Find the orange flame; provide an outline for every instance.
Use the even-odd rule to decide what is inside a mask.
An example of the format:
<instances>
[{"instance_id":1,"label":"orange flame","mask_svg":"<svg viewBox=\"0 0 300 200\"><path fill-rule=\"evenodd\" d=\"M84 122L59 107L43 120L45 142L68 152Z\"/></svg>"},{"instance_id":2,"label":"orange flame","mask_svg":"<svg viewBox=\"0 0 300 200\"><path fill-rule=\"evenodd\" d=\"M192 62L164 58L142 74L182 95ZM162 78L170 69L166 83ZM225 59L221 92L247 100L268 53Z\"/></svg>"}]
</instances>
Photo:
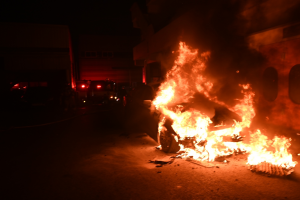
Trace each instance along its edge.
<instances>
[{"instance_id":1,"label":"orange flame","mask_svg":"<svg viewBox=\"0 0 300 200\"><path fill-rule=\"evenodd\" d=\"M180 42L178 51L179 55L177 59L175 60L174 65L171 70L167 73L166 77L166 81L161 84L160 89L156 98L153 103L156 107L159 106L165 106L168 104L176 104L186 102L188 102L190 98L192 98L195 92L198 91L208 96L208 92L214 84L210 82L202 75L206 67L205 62L210 56L210 52L205 52L200 55L200 59L198 56L198 50L192 50L186 46L184 42Z\"/></svg>"},{"instance_id":2,"label":"orange flame","mask_svg":"<svg viewBox=\"0 0 300 200\"><path fill-rule=\"evenodd\" d=\"M181 144L181 150L185 150L185 156L193 156L194 159L213 161L218 156L224 156L232 154L236 150L241 150L250 153L248 160L249 164L254 165L265 161L270 163L287 167L294 167L296 163L292 161L292 156L287 150L290 145L289 139L276 137L271 141L266 138L259 130L251 135L250 145L242 142L223 142L223 136L238 136L243 129L249 128L255 113L253 106L253 100L254 94L249 84L239 86L242 88L241 93L245 96L234 107L230 108L210 94L213 84L203 75L206 68L206 62L210 56L210 52L205 52L199 55L197 49L192 49L183 42L179 42L178 56L174 63L174 66L167 73L165 82L162 83L153 104L163 115L173 119L172 127L179 137L175 139L183 140L188 137L195 137L195 149L187 148ZM209 131L208 126L212 123L209 117L199 111L191 109L181 113L181 105L174 109L169 108L170 105L177 105L181 103L188 102L196 92L202 93L210 100L225 106L242 117L242 122L235 121L234 125L230 128L214 131ZM163 125L165 118L163 118L159 124L159 133L163 129ZM275 149L274 153L266 150L270 145ZM202 142L206 142L205 145L197 145Z\"/></svg>"},{"instance_id":3,"label":"orange flame","mask_svg":"<svg viewBox=\"0 0 300 200\"><path fill-rule=\"evenodd\" d=\"M259 130L255 133L251 134L251 143L250 145L251 149L251 153L248 158L248 163L251 165L256 165L262 162L267 162L272 164L281 166L285 168L295 167L296 163L296 162L292 161L292 155L288 153L287 149L288 149L291 144L290 143L290 139L282 137L280 138L276 136L273 140L268 140L267 136L261 134ZM267 150L270 146L274 148L276 152L272 151Z\"/></svg>"}]
</instances>

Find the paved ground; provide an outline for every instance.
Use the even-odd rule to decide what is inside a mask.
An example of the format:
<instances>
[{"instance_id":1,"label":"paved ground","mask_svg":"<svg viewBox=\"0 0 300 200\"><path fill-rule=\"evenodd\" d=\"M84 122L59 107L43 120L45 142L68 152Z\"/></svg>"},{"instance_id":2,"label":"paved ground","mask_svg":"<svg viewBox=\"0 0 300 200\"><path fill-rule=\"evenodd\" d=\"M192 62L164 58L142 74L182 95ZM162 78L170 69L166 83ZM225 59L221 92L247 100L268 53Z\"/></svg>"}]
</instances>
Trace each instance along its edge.
<instances>
[{"instance_id":1,"label":"paved ground","mask_svg":"<svg viewBox=\"0 0 300 200\"><path fill-rule=\"evenodd\" d=\"M144 199L300 199L300 167L296 166L296 172L286 178L268 177L264 175L250 172L245 165L246 161L243 157L231 157L229 164L214 163L219 167L207 168L177 158L174 163L159 167L147 161L152 160L168 160L170 156L156 149L157 143L144 133L140 132L125 134L120 125L120 111L104 109L100 107L90 107L84 112L92 114L79 115L69 120L46 126L18 129L11 129L7 131L1 132L1 188L0 199ZM300 162L299 157L294 157Z\"/></svg>"}]
</instances>

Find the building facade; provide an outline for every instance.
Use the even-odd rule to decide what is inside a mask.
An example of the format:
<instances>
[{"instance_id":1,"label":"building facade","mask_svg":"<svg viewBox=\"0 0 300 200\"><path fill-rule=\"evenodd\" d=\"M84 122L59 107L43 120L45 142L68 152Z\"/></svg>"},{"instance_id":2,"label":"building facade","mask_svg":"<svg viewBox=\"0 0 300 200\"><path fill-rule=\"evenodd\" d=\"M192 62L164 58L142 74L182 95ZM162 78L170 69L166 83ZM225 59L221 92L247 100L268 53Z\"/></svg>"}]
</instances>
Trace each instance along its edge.
<instances>
[{"instance_id":1,"label":"building facade","mask_svg":"<svg viewBox=\"0 0 300 200\"><path fill-rule=\"evenodd\" d=\"M216 66L215 71L222 71L225 75L223 82L230 79L234 79L235 75L226 77L226 75L234 74L234 69L239 70L245 63L247 70L240 70L240 74L244 73L245 77L251 72L251 67L256 68L255 76L260 85L257 95L258 106L257 113L264 122L294 129L300 131L300 124L297 120L300 115L300 95L299 70L300 62L299 57L300 47L299 42L300 2L296 0L279 0L249 1L214 1L208 2L190 1L148 0L147 5L147 12L141 10L136 3L131 7L133 26L141 30L141 42L133 48L135 66L143 67L143 82L150 85L159 84L167 71L172 66L174 59L172 52L177 50L179 40L195 46L199 51L212 50L212 55L219 53L220 61L216 63L221 65ZM250 55L254 51L264 58L264 62L256 63L249 59L242 60L235 51L240 48ZM232 59L231 65L238 65L224 69L222 58L226 61Z\"/></svg>"},{"instance_id":2,"label":"building facade","mask_svg":"<svg viewBox=\"0 0 300 200\"><path fill-rule=\"evenodd\" d=\"M83 35L79 37L79 53L79 80L89 80L93 81L100 80L105 80L109 79L119 83L125 83L130 84L140 82L142 82L142 68L134 65L132 50L133 47L136 42L136 38L127 36L112 36L90 35Z\"/></svg>"}]
</instances>

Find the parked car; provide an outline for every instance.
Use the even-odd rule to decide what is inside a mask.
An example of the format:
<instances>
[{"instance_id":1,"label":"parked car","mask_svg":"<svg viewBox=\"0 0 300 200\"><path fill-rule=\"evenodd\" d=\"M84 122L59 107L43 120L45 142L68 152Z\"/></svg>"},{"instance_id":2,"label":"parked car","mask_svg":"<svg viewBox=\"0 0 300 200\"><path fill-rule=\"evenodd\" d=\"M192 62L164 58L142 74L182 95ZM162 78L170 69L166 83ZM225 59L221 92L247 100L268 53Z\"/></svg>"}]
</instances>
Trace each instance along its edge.
<instances>
[{"instance_id":1,"label":"parked car","mask_svg":"<svg viewBox=\"0 0 300 200\"><path fill-rule=\"evenodd\" d=\"M118 101L116 86L116 83L112 81L108 80L100 80L98 81L91 81L91 82L88 89L88 101L92 102L92 104L113 104Z\"/></svg>"}]
</instances>

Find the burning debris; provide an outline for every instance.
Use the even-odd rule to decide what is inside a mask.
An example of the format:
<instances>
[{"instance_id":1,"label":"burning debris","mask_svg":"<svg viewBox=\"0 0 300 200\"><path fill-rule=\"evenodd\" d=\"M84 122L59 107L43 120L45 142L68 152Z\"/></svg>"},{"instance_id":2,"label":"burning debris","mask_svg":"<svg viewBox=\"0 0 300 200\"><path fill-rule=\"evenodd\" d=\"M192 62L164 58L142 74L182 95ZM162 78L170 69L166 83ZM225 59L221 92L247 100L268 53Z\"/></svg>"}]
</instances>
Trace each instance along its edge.
<instances>
[{"instance_id":1,"label":"burning debris","mask_svg":"<svg viewBox=\"0 0 300 200\"><path fill-rule=\"evenodd\" d=\"M287 168L282 166L276 165L266 162L262 162L256 165L249 165L248 169L249 169L254 172L260 172L265 173L270 175L281 176L286 176L291 174L294 170L294 168L292 167Z\"/></svg>"},{"instance_id":2,"label":"burning debris","mask_svg":"<svg viewBox=\"0 0 300 200\"><path fill-rule=\"evenodd\" d=\"M252 146L251 153L248 158L248 163L250 166L250 170L258 172L263 172L272 175L280 175L278 176L288 175L292 173L296 163L292 161L292 155L287 152L287 150L291 144L289 139L282 137L282 138L275 136L274 140L268 140L267 136L262 135L259 130L255 133L251 134L251 140ZM274 151L268 151L268 149L273 147Z\"/></svg>"},{"instance_id":3,"label":"burning debris","mask_svg":"<svg viewBox=\"0 0 300 200\"><path fill-rule=\"evenodd\" d=\"M176 157L184 158L190 161L203 163L203 161L207 162L216 161L228 163L227 157L236 154L249 154L248 159L249 169L256 172L263 172L272 175L277 175L281 176L291 174L296 163L292 159L292 155L287 152L290 143L290 139L276 137L272 140L268 140L258 129L255 133L250 133L250 143L243 143L244 136L239 135L248 129L255 114L253 106L253 99L254 95L249 84L239 85L244 98L237 103L233 108L218 100L216 96L211 95L211 91L214 84L204 76L205 64L211 54L208 51L198 56L198 50L192 50L181 41L179 45L178 57L175 61L173 68L167 74L165 82L161 84L156 98L153 103L162 116L159 125L159 139L161 146L161 150L168 152L176 152L180 153ZM193 108L186 106L196 92L204 95L207 99L215 104L215 116L211 119L205 114ZM273 151L267 151L268 147L273 147Z\"/></svg>"}]
</instances>

